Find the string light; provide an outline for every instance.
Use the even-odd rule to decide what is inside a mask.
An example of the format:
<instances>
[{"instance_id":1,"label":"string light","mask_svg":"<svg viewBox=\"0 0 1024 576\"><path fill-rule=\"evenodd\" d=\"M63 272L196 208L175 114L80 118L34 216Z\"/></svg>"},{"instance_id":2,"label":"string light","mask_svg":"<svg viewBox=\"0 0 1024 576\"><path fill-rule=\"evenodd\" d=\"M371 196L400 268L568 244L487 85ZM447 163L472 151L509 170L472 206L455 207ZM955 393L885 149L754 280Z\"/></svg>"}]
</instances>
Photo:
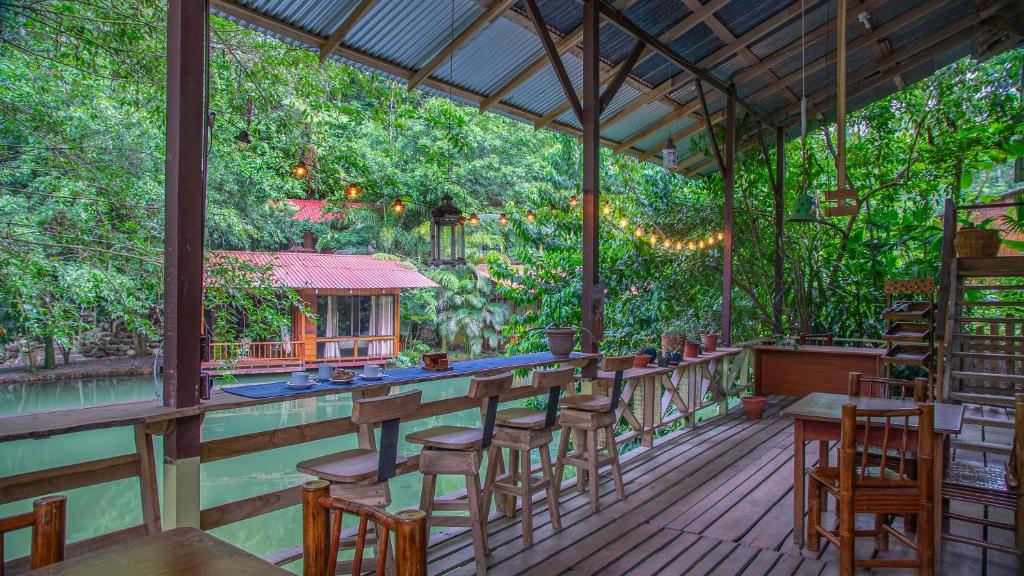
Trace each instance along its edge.
<instances>
[{"instance_id":1,"label":"string light","mask_svg":"<svg viewBox=\"0 0 1024 576\"><path fill-rule=\"evenodd\" d=\"M643 230L641 227L637 227L635 231L635 236L638 237L638 238L643 236Z\"/></svg>"},{"instance_id":2,"label":"string light","mask_svg":"<svg viewBox=\"0 0 1024 576\"><path fill-rule=\"evenodd\" d=\"M528 210L525 216L526 220L530 222L534 222L536 218L536 216L533 210Z\"/></svg>"},{"instance_id":3,"label":"string light","mask_svg":"<svg viewBox=\"0 0 1024 576\"><path fill-rule=\"evenodd\" d=\"M301 158L298 162L291 167L291 173L294 178L298 180L305 179L308 174L308 168L305 162Z\"/></svg>"},{"instance_id":4,"label":"string light","mask_svg":"<svg viewBox=\"0 0 1024 576\"><path fill-rule=\"evenodd\" d=\"M612 211L612 207L610 203L611 202L605 202L603 206L603 214L606 215L610 215Z\"/></svg>"},{"instance_id":5,"label":"string light","mask_svg":"<svg viewBox=\"0 0 1024 576\"><path fill-rule=\"evenodd\" d=\"M471 226L477 226L480 224L480 220L476 213L472 213L469 217L468 221Z\"/></svg>"},{"instance_id":6,"label":"string light","mask_svg":"<svg viewBox=\"0 0 1024 576\"><path fill-rule=\"evenodd\" d=\"M629 220L624 217L619 220L619 226L622 228L626 228L628 225L628 221Z\"/></svg>"},{"instance_id":7,"label":"string light","mask_svg":"<svg viewBox=\"0 0 1024 576\"><path fill-rule=\"evenodd\" d=\"M692 241L691 241L687 244L687 248L692 251L692 250L696 249L696 246L694 242Z\"/></svg>"},{"instance_id":8,"label":"string light","mask_svg":"<svg viewBox=\"0 0 1024 576\"><path fill-rule=\"evenodd\" d=\"M508 222L508 218L506 214L502 213L499 217L498 223L503 226L507 224Z\"/></svg>"},{"instance_id":9,"label":"string light","mask_svg":"<svg viewBox=\"0 0 1024 576\"><path fill-rule=\"evenodd\" d=\"M651 234L650 238L650 242L653 244L657 244L657 242L658 238L656 234Z\"/></svg>"},{"instance_id":10,"label":"string light","mask_svg":"<svg viewBox=\"0 0 1024 576\"><path fill-rule=\"evenodd\" d=\"M578 206L579 202L579 201L576 195L572 195L569 200L569 203L572 208L576 208Z\"/></svg>"},{"instance_id":11,"label":"string light","mask_svg":"<svg viewBox=\"0 0 1024 576\"><path fill-rule=\"evenodd\" d=\"M717 235L717 239L720 241L724 240L724 234L723 232L719 232Z\"/></svg>"},{"instance_id":12,"label":"string light","mask_svg":"<svg viewBox=\"0 0 1024 576\"><path fill-rule=\"evenodd\" d=\"M396 214L400 214L404 211L405 207L404 203L400 198L396 198L393 202L390 207L392 211Z\"/></svg>"},{"instance_id":13,"label":"string light","mask_svg":"<svg viewBox=\"0 0 1024 576\"><path fill-rule=\"evenodd\" d=\"M347 186L345 190L345 194L346 198L350 199L354 199L358 197L361 193L360 187L354 183L352 183Z\"/></svg>"},{"instance_id":14,"label":"string light","mask_svg":"<svg viewBox=\"0 0 1024 576\"><path fill-rule=\"evenodd\" d=\"M666 249L671 249L673 245L673 243L670 239L666 238L664 241L664 245Z\"/></svg>"},{"instance_id":15,"label":"string light","mask_svg":"<svg viewBox=\"0 0 1024 576\"><path fill-rule=\"evenodd\" d=\"M675 245L675 249L680 251L683 249L683 245L682 241L677 241Z\"/></svg>"}]
</instances>

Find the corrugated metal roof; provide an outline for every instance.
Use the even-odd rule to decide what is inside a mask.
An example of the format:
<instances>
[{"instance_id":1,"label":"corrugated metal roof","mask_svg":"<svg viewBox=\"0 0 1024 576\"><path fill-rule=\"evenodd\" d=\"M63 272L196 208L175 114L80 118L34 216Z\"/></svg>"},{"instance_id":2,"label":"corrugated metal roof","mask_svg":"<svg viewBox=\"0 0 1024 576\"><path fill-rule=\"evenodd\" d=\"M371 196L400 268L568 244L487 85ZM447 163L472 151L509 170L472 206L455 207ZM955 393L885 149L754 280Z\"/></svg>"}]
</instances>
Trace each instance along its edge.
<instances>
[{"instance_id":1,"label":"corrugated metal roof","mask_svg":"<svg viewBox=\"0 0 1024 576\"><path fill-rule=\"evenodd\" d=\"M296 221L327 222L332 221L341 217L342 213L328 210L328 204L326 201L306 199L288 199L288 201L296 211L291 218ZM345 202L341 204L341 208L367 208L377 210L385 210L384 205L359 202Z\"/></svg>"},{"instance_id":2,"label":"corrugated metal roof","mask_svg":"<svg viewBox=\"0 0 1024 576\"><path fill-rule=\"evenodd\" d=\"M346 37L341 46L350 52L332 57L404 81L445 47L453 34L451 2L415 0L379 0ZM468 92L455 98L477 105L543 53L522 0L455 51L454 85ZM214 0L215 9L255 29L275 28L270 35L315 51L351 12L359 0ZM715 12L717 20L762 60L800 39L802 18L795 16L757 37L741 38L779 12L793 6L796 0L731 0ZM565 94L549 65L508 92L494 111L534 122L565 103ZM927 46L950 25L978 18L974 0L949 0L885 36L893 49ZM691 13L679 0L636 0L625 10L625 17L652 36L660 36ZM678 76L691 77L676 64L656 53L634 67L632 85L628 85L604 114L612 114L650 88ZM604 132L603 138L619 141L658 125L676 107L691 104L696 96L691 88L681 87L677 94L659 99L664 114L633 115ZM701 22L681 36L667 41L670 47L689 62L698 63L725 46L726 41ZM538 5L556 40L578 28L583 20L580 0L538 0ZM633 46L633 38L606 20L602 23L601 56L606 66L622 61ZM868 14L873 27L878 28L928 0L887 0ZM834 0L806 0L806 28L809 33L835 17ZM483 13L490 0L455 0L455 35ZM710 73L727 82L752 64L734 56L718 59ZM831 66L808 76L807 91L811 95L826 92L836 78ZM835 34L830 34L807 45L808 64L826 54L834 57ZM750 105L764 117L785 108L788 103L775 92ZM869 66L879 67L872 50L865 49L850 53L850 74ZM571 49L561 57L576 89L581 85L582 64ZM908 83L925 76L949 59L933 58L903 75ZM742 80L737 88L740 96L754 94L772 79L769 75ZM781 78L801 68L798 53L772 66L772 72ZM966 54L976 46L975 37L962 34L949 47L948 54ZM878 99L895 91L895 82L882 83L855 100ZM579 125L572 113L564 113L551 127L571 134ZM852 42L865 32L857 18L849 18L848 38ZM443 85L451 79L447 64L440 65L430 77ZM434 80L421 88L442 95L446 94ZM721 94L710 93L716 101L711 110L720 108ZM264 17L286 27L266 26ZM882 74L892 75L891 66L881 65ZM251 9L251 14L235 7Z\"/></svg>"},{"instance_id":3,"label":"corrugated metal roof","mask_svg":"<svg viewBox=\"0 0 1024 576\"><path fill-rule=\"evenodd\" d=\"M274 265L273 272L277 285L294 289L303 288L345 290L431 288L438 285L408 264L399 261L379 259L372 256L332 254L309 252L285 252L209 251L210 257L242 260L259 265Z\"/></svg>"}]
</instances>

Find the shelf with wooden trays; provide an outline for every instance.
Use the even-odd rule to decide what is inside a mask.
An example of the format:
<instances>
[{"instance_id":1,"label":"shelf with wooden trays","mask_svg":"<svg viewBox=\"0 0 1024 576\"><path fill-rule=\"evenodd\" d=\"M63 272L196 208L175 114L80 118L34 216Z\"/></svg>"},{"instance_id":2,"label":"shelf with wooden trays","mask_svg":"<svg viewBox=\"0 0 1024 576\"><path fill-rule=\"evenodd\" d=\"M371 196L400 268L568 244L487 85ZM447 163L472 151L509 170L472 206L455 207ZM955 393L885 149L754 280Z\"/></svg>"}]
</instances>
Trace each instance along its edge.
<instances>
[{"instance_id":1,"label":"shelf with wooden trays","mask_svg":"<svg viewBox=\"0 0 1024 576\"><path fill-rule=\"evenodd\" d=\"M889 349L882 357L883 362L892 364L911 365L921 366L927 369L930 365L931 349L927 346L918 346L903 344L899 344Z\"/></svg>"},{"instance_id":2,"label":"shelf with wooden trays","mask_svg":"<svg viewBox=\"0 0 1024 576\"><path fill-rule=\"evenodd\" d=\"M931 327L929 323L923 322L894 322L883 335L883 339L889 342L902 343L927 343L931 334Z\"/></svg>"},{"instance_id":3,"label":"shelf with wooden trays","mask_svg":"<svg viewBox=\"0 0 1024 576\"><path fill-rule=\"evenodd\" d=\"M931 312L931 303L928 301L907 301L894 301L883 313L883 318L887 320L902 321L924 321L930 318Z\"/></svg>"}]
</instances>

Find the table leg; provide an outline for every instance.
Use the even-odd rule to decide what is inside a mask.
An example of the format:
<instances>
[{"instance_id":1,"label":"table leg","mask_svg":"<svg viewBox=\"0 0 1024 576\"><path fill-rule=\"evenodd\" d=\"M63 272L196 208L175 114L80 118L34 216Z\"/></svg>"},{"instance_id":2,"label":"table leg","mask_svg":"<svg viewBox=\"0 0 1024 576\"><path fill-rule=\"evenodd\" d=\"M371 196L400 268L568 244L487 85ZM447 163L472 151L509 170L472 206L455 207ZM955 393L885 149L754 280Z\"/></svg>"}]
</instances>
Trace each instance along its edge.
<instances>
[{"instance_id":1,"label":"table leg","mask_svg":"<svg viewBox=\"0 0 1024 576\"><path fill-rule=\"evenodd\" d=\"M805 509L804 492L805 451L803 421L798 418L794 418L794 490L793 507L794 511L793 538L795 544L802 547L804 543L804 513Z\"/></svg>"},{"instance_id":2,"label":"table leg","mask_svg":"<svg viewBox=\"0 0 1024 576\"><path fill-rule=\"evenodd\" d=\"M945 461L948 453L945 448L948 438L943 434L934 434L933 447L934 469L934 489L933 494L934 500L933 504L935 517L932 525L934 546L934 566L937 573L941 570L943 519L944 505L942 491Z\"/></svg>"}]
</instances>

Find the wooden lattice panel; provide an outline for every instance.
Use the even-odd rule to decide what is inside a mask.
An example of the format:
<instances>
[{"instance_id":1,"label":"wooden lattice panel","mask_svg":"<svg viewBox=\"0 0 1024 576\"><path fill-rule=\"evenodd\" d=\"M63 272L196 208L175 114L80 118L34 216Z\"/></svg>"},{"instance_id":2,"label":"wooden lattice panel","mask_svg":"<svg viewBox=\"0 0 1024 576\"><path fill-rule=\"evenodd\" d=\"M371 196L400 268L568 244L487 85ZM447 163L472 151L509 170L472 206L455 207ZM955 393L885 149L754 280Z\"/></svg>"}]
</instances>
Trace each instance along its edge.
<instances>
[{"instance_id":1,"label":"wooden lattice panel","mask_svg":"<svg viewBox=\"0 0 1024 576\"><path fill-rule=\"evenodd\" d=\"M929 294L935 292L935 283L933 279L929 278L915 278L913 279L902 279L886 280L884 287L885 294Z\"/></svg>"},{"instance_id":2,"label":"wooden lattice panel","mask_svg":"<svg viewBox=\"0 0 1024 576\"><path fill-rule=\"evenodd\" d=\"M829 190L824 193L824 197L827 204L824 208L824 214L829 217L840 216L850 216L857 213L857 191L854 189L846 189L844 190ZM834 201L835 205L831 205Z\"/></svg>"}]
</instances>

